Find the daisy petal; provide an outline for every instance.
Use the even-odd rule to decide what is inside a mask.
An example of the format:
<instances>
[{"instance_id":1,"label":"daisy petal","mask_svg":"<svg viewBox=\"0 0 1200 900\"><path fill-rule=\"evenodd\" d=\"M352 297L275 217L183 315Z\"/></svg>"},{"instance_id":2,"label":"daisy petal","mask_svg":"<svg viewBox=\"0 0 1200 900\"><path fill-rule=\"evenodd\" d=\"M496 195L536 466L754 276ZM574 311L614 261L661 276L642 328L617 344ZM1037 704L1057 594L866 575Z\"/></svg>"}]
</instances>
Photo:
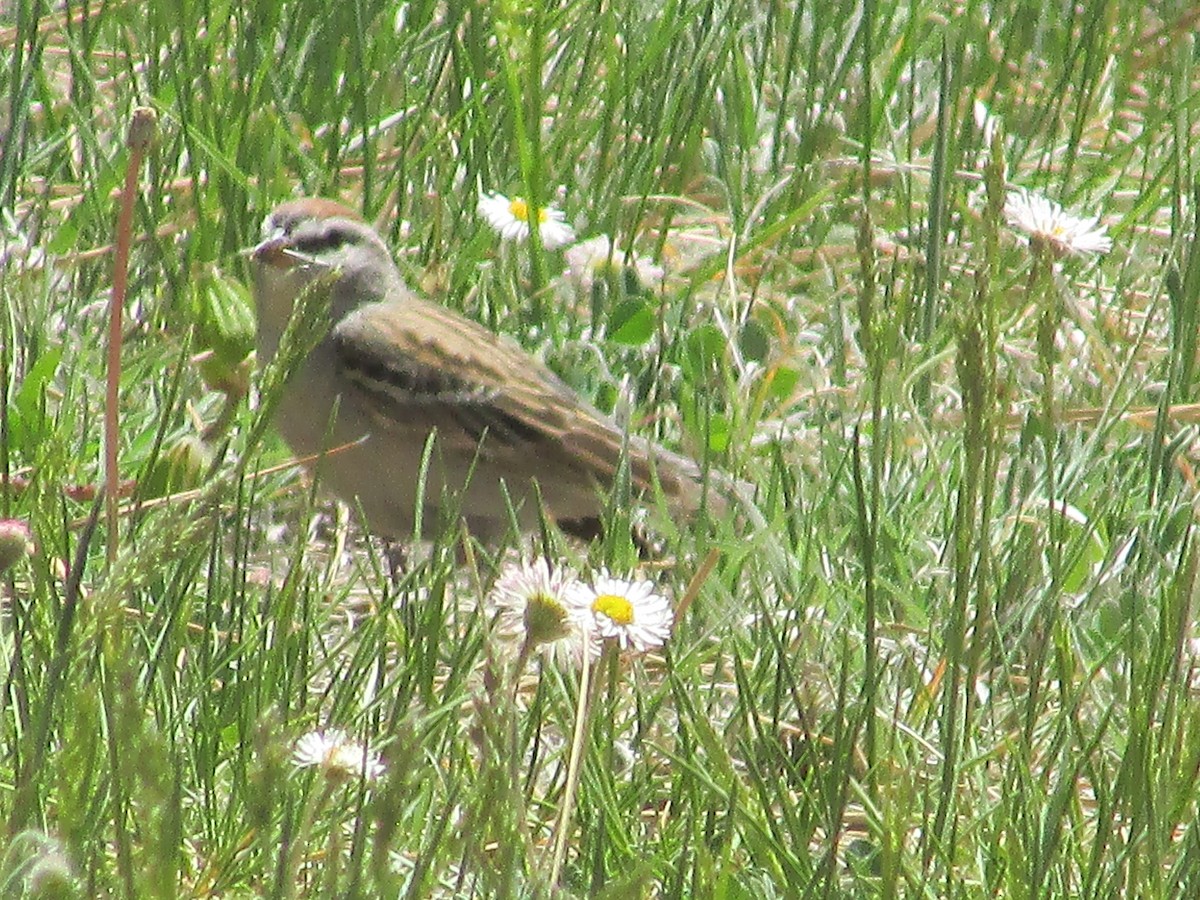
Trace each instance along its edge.
<instances>
[{"instance_id":1,"label":"daisy petal","mask_svg":"<svg viewBox=\"0 0 1200 900\"><path fill-rule=\"evenodd\" d=\"M642 652L662 646L669 637L675 617L670 603L649 581L614 578L605 570L601 571L593 581L587 597L599 637L616 640L621 649L632 649Z\"/></svg>"},{"instance_id":2,"label":"daisy petal","mask_svg":"<svg viewBox=\"0 0 1200 900\"><path fill-rule=\"evenodd\" d=\"M1027 235L1032 243L1047 245L1056 256L1099 254L1107 253L1112 248L1112 243L1098 217L1082 218L1069 213L1056 203L1038 194L1020 189L1009 194L1004 208L1005 216L1013 227Z\"/></svg>"},{"instance_id":3,"label":"daisy petal","mask_svg":"<svg viewBox=\"0 0 1200 900\"><path fill-rule=\"evenodd\" d=\"M536 214L542 244L548 249L555 249L571 244L575 237L574 230L565 222L565 213L552 206L535 210L520 197L510 198L494 192L482 195L477 206L477 212L505 241L522 242L529 238L531 217Z\"/></svg>"},{"instance_id":4,"label":"daisy petal","mask_svg":"<svg viewBox=\"0 0 1200 900\"><path fill-rule=\"evenodd\" d=\"M587 630L587 610L581 601L576 577L561 565L552 570L544 557L528 562L509 563L502 571L487 598L487 602L495 617L497 633L502 638L534 648L544 656L561 663L577 664L582 660L584 647L588 647L593 658L599 655L599 647Z\"/></svg>"},{"instance_id":5,"label":"daisy petal","mask_svg":"<svg viewBox=\"0 0 1200 900\"><path fill-rule=\"evenodd\" d=\"M316 731L303 735L294 745L292 758L293 764L300 768L316 767L329 781L343 781L360 777L372 782L383 774L385 767L379 755L352 738L339 728L327 731Z\"/></svg>"}]
</instances>

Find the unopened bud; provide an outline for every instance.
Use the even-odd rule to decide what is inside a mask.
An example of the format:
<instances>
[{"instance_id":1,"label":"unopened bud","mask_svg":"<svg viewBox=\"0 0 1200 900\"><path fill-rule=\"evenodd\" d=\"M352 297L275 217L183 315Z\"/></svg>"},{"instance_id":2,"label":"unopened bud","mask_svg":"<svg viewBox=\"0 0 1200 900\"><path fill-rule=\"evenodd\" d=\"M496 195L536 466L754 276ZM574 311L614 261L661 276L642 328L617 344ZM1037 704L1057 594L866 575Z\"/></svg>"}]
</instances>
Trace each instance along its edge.
<instances>
[{"instance_id":1,"label":"unopened bud","mask_svg":"<svg viewBox=\"0 0 1200 900\"><path fill-rule=\"evenodd\" d=\"M0 574L4 573L32 551L31 533L26 523L19 520L0 519Z\"/></svg>"}]
</instances>

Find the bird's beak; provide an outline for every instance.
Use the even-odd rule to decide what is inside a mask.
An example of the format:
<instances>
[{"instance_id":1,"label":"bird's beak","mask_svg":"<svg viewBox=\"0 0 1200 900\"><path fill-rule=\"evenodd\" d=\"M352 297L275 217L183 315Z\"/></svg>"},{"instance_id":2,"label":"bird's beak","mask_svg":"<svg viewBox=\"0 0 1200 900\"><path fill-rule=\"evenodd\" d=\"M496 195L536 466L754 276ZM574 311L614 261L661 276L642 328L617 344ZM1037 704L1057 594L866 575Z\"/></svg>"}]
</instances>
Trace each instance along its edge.
<instances>
[{"instance_id":1,"label":"bird's beak","mask_svg":"<svg viewBox=\"0 0 1200 900\"><path fill-rule=\"evenodd\" d=\"M320 261L309 255L297 251L291 245L290 238L278 229L255 246L242 252L258 263L277 269L288 270L303 266L321 265Z\"/></svg>"},{"instance_id":2,"label":"bird's beak","mask_svg":"<svg viewBox=\"0 0 1200 900\"><path fill-rule=\"evenodd\" d=\"M274 268L288 269L293 267L295 263L291 255L294 251L289 251L287 237L279 231L271 234L247 252L254 261Z\"/></svg>"}]
</instances>

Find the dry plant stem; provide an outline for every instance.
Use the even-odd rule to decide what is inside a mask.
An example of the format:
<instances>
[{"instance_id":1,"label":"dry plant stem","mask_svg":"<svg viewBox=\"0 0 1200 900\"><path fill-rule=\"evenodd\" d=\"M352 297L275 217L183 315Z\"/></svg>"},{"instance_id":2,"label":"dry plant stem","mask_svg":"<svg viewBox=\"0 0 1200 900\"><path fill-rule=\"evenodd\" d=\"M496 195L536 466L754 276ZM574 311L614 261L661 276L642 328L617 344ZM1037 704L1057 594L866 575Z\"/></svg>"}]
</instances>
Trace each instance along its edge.
<instances>
[{"instance_id":1,"label":"dry plant stem","mask_svg":"<svg viewBox=\"0 0 1200 900\"><path fill-rule=\"evenodd\" d=\"M680 601L675 612L675 621L680 621L686 613L691 604L698 595L703 585L711 574L720 558L720 551L716 548L712 548L706 556L688 584L683 597Z\"/></svg>"},{"instance_id":2,"label":"dry plant stem","mask_svg":"<svg viewBox=\"0 0 1200 900\"><path fill-rule=\"evenodd\" d=\"M512 666L512 682L511 699L515 699L518 695L522 676L534 649L534 645L528 635L522 643L517 657Z\"/></svg>"},{"instance_id":3,"label":"dry plant stem","mask_svg":"<svg viewBox=\"0 0 1200 900\"><path fill-rule=\"evenodd\" d=\"M130 151L127 165L115 240L114 267L111 293L107 359L104 450L105 495L107 534L107 554L110 564L116 559L118 533L118 405L119 394L122 318L128 279L128 264L131 242L133 212L138 176L143 158L153 136L156 123L156 113L151 109L139 106L133 113L126 141Z\"/></svg>"},{"instance_id":4,"label":"dry plant stem","mask_svg":"<svg viewBox=\"0 0 1200 900\"><path fill-rule=\"evenodd\" d=\"M244 478L247 482L266 477L290 469L303 467L325 455L343 451L357 445L359 441L342 445L320 454L291 458L280 463L246 474ZM180 503L192 502L204 496L207 488L195 488L137 502L136 509L144 511ZM68 523L71 529L76 530L84 526L88 517L79 517ZM129 516L135 508L134 504L127 504L119 509L119 517ZM127 490L119 489L118 493L123 497L129 495ZM127 487L134 482L126 482Z\"/></svg>"},{"instance_id":5,"label":"dry plant stem","mask_svg":"<svg viewBox=\"0 0 1200 900\"><path fill-rule=\"evenodd\" d=\"M118 403L121 366L122 320L127 288L134 205L142 162L155 132L156 114L151 108L139 107L132 113L127 136L128 158L116 230L106 366L106 396L104 422L104 500L106 524L106 552L110 569L115 563L118 551L119 495L118 447L119 431ZM117 862L128 895L133 895L135 887L132 839L124 820L130 809L130 796L121 778L113 777L110 783ZM101 681L102 701L106 715L111 722L115 717L116 702L111 681L106 678ZM114 773L118 770L119 748L111 730L108 737L109 760ZM110 651L118 656L124 652L120 638L109 633L106 637Z\"/></svg>"},{"instance_id":6,"label":"dry plant stem","mask_svg":"<svg viewBox=\"0 0 1200 900\"><path fill-rule=\"evenodd\" d=\"M587 717L590 707L590 680L591 670L590 635L585 635L580 678L579 697L566 781L559 818L556 828L552 867L549 883L553 886L558 884L565 858L567 838L577 785L581 768L583 746L585 738Z\"/></svg>"}]
</instances>

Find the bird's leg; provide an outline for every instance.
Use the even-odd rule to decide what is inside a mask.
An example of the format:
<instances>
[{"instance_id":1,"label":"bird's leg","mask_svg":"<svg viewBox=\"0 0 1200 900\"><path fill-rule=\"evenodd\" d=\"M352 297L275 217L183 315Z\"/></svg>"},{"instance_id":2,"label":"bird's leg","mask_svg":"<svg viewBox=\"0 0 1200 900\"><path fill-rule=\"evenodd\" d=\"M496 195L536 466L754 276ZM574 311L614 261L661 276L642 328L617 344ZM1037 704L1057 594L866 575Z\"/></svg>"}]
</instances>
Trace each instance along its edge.
<instances>
[{"instance_id":1,"label":"bird's leg","mask_svg":"<svg viewBox=\"0 0 1200 900\"><path fill-rule=\"evenodd\" d=\"M408 551L405 543L384 538L383 556L388 568L389 585L392 591L398 590L401 582L409 567Z\"/></svg>"}]
</instances>

